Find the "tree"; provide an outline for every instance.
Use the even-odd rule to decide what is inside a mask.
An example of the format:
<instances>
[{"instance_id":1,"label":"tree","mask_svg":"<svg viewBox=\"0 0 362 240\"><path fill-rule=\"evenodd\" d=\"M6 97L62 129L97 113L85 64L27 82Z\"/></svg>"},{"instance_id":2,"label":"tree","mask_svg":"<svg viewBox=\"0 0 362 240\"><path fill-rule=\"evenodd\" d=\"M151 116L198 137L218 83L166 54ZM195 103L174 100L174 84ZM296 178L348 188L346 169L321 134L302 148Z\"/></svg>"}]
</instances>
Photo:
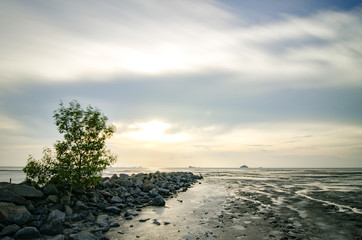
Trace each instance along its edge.
<instances>
[{"instance_id":1,"label":"tree","mask_svg":"<svg viewBox=\"0 0 362 240\"><path fill-rule=\"evenodd\" d=\"M101 174L104 169L116 161L117 157L106 148L105 141L113 135L115 131L115 126L106 124L108 119L99 110L89 106L84 110L77 101L71 101L68 107L64 106L63 102L60 103L60 108L54 112L55 123L59 131L65 139L54 144L55 153L52 153L50 149L45 149L43 158L39 162L30 156L26 166L23 170L26 174L27 178L39 185L49 182L70 186L72 188L77 188L90 186L95 184L101 180Z\"/></svg>"}]
</instances>

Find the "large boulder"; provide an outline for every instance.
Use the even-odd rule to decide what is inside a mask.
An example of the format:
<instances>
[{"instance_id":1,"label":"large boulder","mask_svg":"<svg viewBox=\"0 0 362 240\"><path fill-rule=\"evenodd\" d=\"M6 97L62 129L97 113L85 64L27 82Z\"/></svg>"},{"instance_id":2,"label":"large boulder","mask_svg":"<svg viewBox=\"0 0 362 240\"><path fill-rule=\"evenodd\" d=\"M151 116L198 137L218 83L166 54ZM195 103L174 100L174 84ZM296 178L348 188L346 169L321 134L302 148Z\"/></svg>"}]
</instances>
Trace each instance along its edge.
<instances>
[{"instance_id":1,"label":"large boulder","mask_svg":"<svg viewBox=\"0 0 362 240\"><path fill-rule=\"evenodd\" d=\"M40 232L45 235L55 236L56 235L63 233L63 224L65 220L65 213L58 210L53 210L48 216L46 223L40 228Z\"/></svg>"},{"instance_id":2,"label":"large boulder","mask_svg":"<svg viewBox=\"0 0 362 240\"><path fill-rule=\"evenodd\" d=\"M25 227L16 232L15 237L15 239L37 239L41 238L41 235L37 228L33 227Z\"/></svg>"},{"instance_id":3,"label":"large boulder","mask_svg":"<svg viewBox=\"0 0 362 240\"><path fill-rule=\"evenodd\" d=\"M161 195L159 195L152 200L152 205L157 206L163 206L165 205L165 201Z\"/></svg>"},{"instance_id":4,"label":"large boulder","mask_svg":"<svg viewBox=\"0 0 362 240\"><path fill-rule=\"evenodd\" d=\"M19 196L24 197L41 197L43 196L43 192L35 188L35 187L23 184L13 184L7 188Z\"/></svg>"},{"instance_id":5,"label":"large boulder","mask_svg":"<svg viewBox=\"0 0 362 240\"><path fill-rule=\"evenodd\" d=\"M23 206L18 206L12 203L2 202L0 202L0 223L11 224L15 224L22 225L26 223L31 220L32 220L32 216L30 212Z\"/></svg>"},{"instance_id":6,"label":"large boulder","mask_svg":"<svg viewBox=\"0 0 362 240\"><path fill-rule=\"evenodd\" d=\"M8 190L9 189L4 189L0 191L0 202L8 202L18 204L24 204L25 200L24 198L17 195L13 192Z\"/></svg>"}]
</instances>

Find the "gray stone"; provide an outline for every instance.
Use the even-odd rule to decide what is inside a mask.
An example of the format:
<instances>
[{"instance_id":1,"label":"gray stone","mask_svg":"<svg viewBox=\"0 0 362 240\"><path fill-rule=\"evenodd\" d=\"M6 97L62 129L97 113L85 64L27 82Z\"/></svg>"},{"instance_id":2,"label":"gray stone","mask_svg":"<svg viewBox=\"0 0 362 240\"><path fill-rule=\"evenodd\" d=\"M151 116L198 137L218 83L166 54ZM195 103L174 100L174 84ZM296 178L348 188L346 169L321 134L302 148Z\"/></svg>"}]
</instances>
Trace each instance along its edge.
<instances>
[{"instance_id":1,"label":"gray stone","mask_svg":"<svg viewBox=\"0 0 362 240\"><path fill-rule=\"evenodd\" d=\"M15 237L15 239L36 239L41 238L41 235L37 228L33 227L25 227L16 232Z\"/></svg>"},{"instance_id":2,"label":"gray stone","mask_svg":"<svg viewBox=\"0 0 362 240\"><path fill-rule=\"evenodd\" d=\"M87 206L81 201L77 201L76 204L76 208L78 208L80 210L88 210L88 206Z\"/></svg>"},{"instance_id":3,"label":"gray stone","mask_svg":"<svg viewBox=\"0 0 362 240\"><path fill-rule=\"evenodd\" d=\"M102 186L105 188L108 188L113 186L113 182L111 181L109 180L111 179L107 179L102 182Z\"/></svg>"},{"instance_id":4,"label":"gray stone","mask_svg":"<svg viewBox=\"0 0 362 240\"><path fill-rule=\"evenodd\" d=\"M118 196L113 196L110 200L111 203L122 203L123 201L123 199Z\"/></svg>"},{"instance_id":5,"label":"gray stone","mask_svg":"<svg viewBox=\"0 0 362 240\"><path fill-rule=\"evenodd\" d=\"M56 235L63 233L63 224L65 220L65 213L58 210L53 210L48 216L46 223L40 228L40 232L45 235L55 236Z\"/></svg>"},{"instance_id":6,"label":"gray stone","mask_svg":"<svg viewBox=\"0 0 362 240\"><path fill-rule=\"evenodd\" d=\"M57 203L59 198L58 197L57 195L49 195L46 200L47 200L47 202Z\"/></svg>"},{"instance_id":7,"label":"gray stone","mask_svg":"<svg viewBox=\"0 0 362 240\"><path fill-rule=\"evenodd\" d=\"M146 180L143 185L143 191L148 192L153 189L153 184L150 180Z\"/></svg>"},{"instance_id":8,"label":"gray stone","mask_svg":"<svg viewBox=\"0 0 362 240\"><path fill-rule=\"evenodd\" d=\"M165 201L162 196L159 195L152 200L152 204L155 206L163 206L165 205Z\"/></svg>"},{"instance_id":9,"label":"gray stone","mask_svg":"<svg viewBox=\"0 0 362 240\"><path fill-rule=\"evenodd\" d=\"M64 230L62 222L58 219L59 220L54 220L50 222L45 223L40 229L40 232L45 235L56 236L54 235L62 234Z\"/></svg>"},{"instance_id":10,"label":"gray stone","mask_svg":"<svg viewBox=\"0 0 362 240\"><path fill-rule=\"evenodd\" d=\"M121 212L122 210L117 207L113 206L109 206L111 207L107 207L106 206L105 211L111 212L117 214Z\"/></svg>"},{"instance_id":11,"label":"gray stone","mask_svg":"<svg viewBox=\"0 0 362 240\"><path fill-rule=\"evenodd\" d=\"M0 202L0 223L12 224L13 223L20 225L22 225L26 223L32 219L32 216L30 212L23 206L18 206L12 203Z\"/></svg>"},{"instance_id":12,"label":"gray stone","mask_svg":"<svg viewBox=\"0 0 362 240\"><path fill-rule=\"evenodd\" d=\"M63 223L65 220L65 213L61 211L57 210L53 210L48 216L47 221L51 222L49 221L59 220Z\"/></svg>"},{"instance_id":13,"label":"gray stone","mask_svg":"<svg viewBox=\"0 0 362 240\"><path fill-rule=\"evenodd\" d=\"M0 233L0 237L9 236L13 235L21 228L16 224L10 224L12 225L8 225L4 227Z\"/></svg>"},{"instance_id":14,"label":"gray stone","mask_svg":"<svg viewBox=\"0 0 362 240\"><path fill-rule=\"evenodd\" d=\"M95 235L91 233L86 231L83 231L75 234L71 234L69 237L70 240L98 240L98 239Z\"/></svg>"},{"instance_id":15,"label":"gray stone","mask_svg":"<svg viewBox=\"0 0 362 240\"><path fill-rule=\"evenodd\" d=\"M0 191L0 202L7 202L19 204L24 204L25 200L24 198L17 195L13 192L8 190L9 189L5 189Z\"/></svg>"},{"instance_id":16,"label":"gray stone","mask_svg":"<svg viewBox=\"0 0 362 240\"><path fill-rule=\"evenodd\" d=\"M19 196L24 197L42 197L44 193L34 187L33 186L29 186L24 184L14 184L10 186L9 187L8 189L13 192Z\"/></svg>"},{"instance_id":17,"label":"gray stone","mask_svg":"<svg viewBox=\"0 0 362 240\"><path fill-rule=\"evenodd\" d=\"M47 195L56 195L58 194L58 190L55 184L48 184L46 185L45 185L43 189L43 193Z\"/></svg>"},{"instance_id":18,"label":"gray stone","mask_svg":"<svg viewBox=\"0 0 362 240\"><path fill-rule=\"evenodd\" d=\"M64 208L64 212L65 210L66 215L70 215L73 214L73 210L72 209L69 205L65 205Z\"/></svg>"}]
</instances>

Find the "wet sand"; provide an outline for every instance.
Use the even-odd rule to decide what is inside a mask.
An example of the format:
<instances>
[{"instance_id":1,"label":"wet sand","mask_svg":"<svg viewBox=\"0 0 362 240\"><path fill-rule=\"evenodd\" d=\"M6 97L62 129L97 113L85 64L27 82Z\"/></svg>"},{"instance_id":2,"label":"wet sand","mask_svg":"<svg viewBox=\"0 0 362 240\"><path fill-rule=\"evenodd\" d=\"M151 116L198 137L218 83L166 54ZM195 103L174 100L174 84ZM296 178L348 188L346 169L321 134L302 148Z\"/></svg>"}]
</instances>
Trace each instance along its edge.
<instances>
[{"instance_id":1,"label":"wet sand","mask_svg":"<svg viewBox=\"0 0 362 240\"><path fill-rule=\"evenodd\" d=\"M280 178L254 179L213 176L204 178L200 184L196 184L186 192L181 192L166 201L166 207L147 207L139 211L133 209L129 212L140 214L131 220L125 220L123 216L115 217L112 221L120 223L120 227L112 228L105 236L111 239L362 239L362 206L359 200L361 196L360 185L344 193L348 195L348 206L340 196L334 198L328 195L341 193L339 192L323 191L313 185L311 179L307 177L295 178L292 185L289 178ZM303 184L313 187L317 191L307 192Z\"/></svg>"}]
</instances>

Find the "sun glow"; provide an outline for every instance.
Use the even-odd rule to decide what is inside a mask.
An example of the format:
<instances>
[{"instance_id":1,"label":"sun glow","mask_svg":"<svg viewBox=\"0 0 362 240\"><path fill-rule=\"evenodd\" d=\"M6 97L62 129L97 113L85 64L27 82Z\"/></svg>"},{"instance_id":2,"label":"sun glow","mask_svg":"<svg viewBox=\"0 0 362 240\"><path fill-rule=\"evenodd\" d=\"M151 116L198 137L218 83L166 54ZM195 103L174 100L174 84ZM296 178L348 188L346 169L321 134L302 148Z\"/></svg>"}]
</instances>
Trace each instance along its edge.
<instances>
[{"instance_id":1,"label":"sun glow","mask_svg":"<svg viewBox=\"0 0 362 240\"><path fill-rule=\"evenodd\" d=\"M175 142L184 141L188 139L188 134L184 133L178 133L172 134L166 132L172 127L170 124L160 121L155 120L150 122L142 123L138 123L130 125L129 127L131 131L125 134L125 136L144 141L161 142Z\"/></svg>"}]
</instances>

